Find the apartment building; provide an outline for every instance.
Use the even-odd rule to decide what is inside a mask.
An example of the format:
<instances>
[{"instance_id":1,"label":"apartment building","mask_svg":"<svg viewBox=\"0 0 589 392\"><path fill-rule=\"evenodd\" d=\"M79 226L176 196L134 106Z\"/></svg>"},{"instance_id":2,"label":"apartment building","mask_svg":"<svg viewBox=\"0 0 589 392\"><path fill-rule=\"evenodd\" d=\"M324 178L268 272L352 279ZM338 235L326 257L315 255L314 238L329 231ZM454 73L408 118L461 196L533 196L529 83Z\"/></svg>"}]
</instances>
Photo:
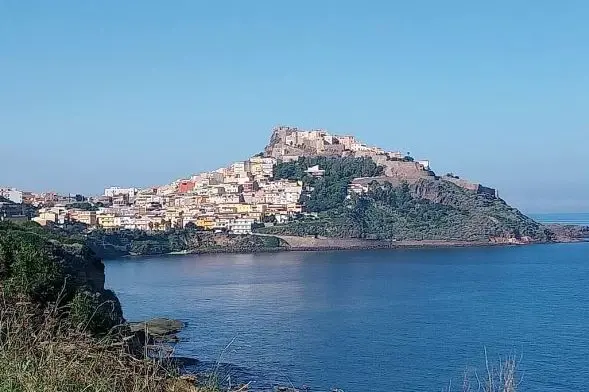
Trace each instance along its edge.
<instances>
[{"instance_id":1,"label":"apartment building","mask_svg":"<svg viewBox=\"0 0 589 392\"><path fill-rule=\"evenodd\" d=\"M255 222L253 218L238 218L234 222L230 224L230 232L234 234L243 235L252 234L252 227Z\"/></svg>"},{"instance_id":2,"label":"apartment building","mask_svg":"<svg viewBox=\"0 0 589 392\"><path fill-rule=\"evenodd\" d=\"M97 215L96 211L89 211L73 210L69 210L69 216L71 220L84 224L91 227L95 227L97 224Z\"/></svg>"},{"instance_id":3,"label":"apartment building","mask_svg":"<svg viewBox=\"0 0 589 392\"><path fill-rule=\"evenodd\" d=\"M0 197L2 197L12 202L17 204L21 204L23 201L23 192L18 190L14 188L0 188Z\"/></svg>"},{"instance_id":4,"label":"apartment building","mask_svg":"<svg viewBox=\"0 0 589 392\"><path fill-rule=\"evenodd\" d=\"M109 187L104 190L104 196L109 197L114 197L120 195L126 195L130 198L132 198L137 194L138 190L137 188L129 188L113 187Z\"/></svg>"},{"instance_id":5,"label":"apartment building","mask_svg":"<svg viewBox=\"0 0 589 392\"><path fill-rule=\"evenodd\" d=\"M120 227L117 224L116 217L114 213L100 213L96 215L96 217L97 225L105 229L115 229Z\"/></svg>"}]
</instances>

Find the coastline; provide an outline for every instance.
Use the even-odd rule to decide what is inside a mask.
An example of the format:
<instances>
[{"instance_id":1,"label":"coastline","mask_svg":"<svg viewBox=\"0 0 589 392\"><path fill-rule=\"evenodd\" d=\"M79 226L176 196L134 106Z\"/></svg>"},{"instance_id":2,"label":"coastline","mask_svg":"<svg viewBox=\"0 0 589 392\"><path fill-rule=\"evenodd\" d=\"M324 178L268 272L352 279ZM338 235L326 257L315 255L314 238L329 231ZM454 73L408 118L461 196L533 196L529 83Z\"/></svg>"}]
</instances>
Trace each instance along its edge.
<instances>
[{"instance_id":1,"label":"coastline","mask_svg":"<svg viewBox=\"0 0 589 392\"><path fill-rule=\"evenodd\" d=\"M129 257L199 254L247 254L258 253L303 252L391 249L428 249L512 246L543 244L574 243L589 241L587 235L589 228L564 226L560 227L551 226L554 236L548 240L537 241L500 237L487 240L476 240L472 241L455 239L445 240L402 240L398 241L382 240L372 240L357 238L345 238L304 236L276 235L260 233L254 233L250 235L236 236L229 240L225 237L211 241L209 244L193 247L187 242L188 248L169 252L160 247L145 253L126 252L121 248L116 255L108 252L103 253L101 248L94 248L102 259L111 259Z\"/></svg>"},{"instance_id":2,"label":"coastline","mask_svg":"<svg viewBox=\"0 0 589 392\"><path fill-rule=\"evenodd\" d=\"M509 247L539 245L554 244L569 244L589 242L589 239L572 239L568 240L520 243L495 242L487 241L405 241L401 241L393 243L365 245L353 245L355 244L339 245L297 246L296 247L290 246L252 249L250 248L228 248L198 249L157 254L133 254L122 256L124 258L128 257L132 258L137 257L160 256L195 255L220 254L248 254L271 253L298 252L346 251L363 250L393 250L416 249L445 249L460 248L493 247Z\"/></svg>"}]
</instances>

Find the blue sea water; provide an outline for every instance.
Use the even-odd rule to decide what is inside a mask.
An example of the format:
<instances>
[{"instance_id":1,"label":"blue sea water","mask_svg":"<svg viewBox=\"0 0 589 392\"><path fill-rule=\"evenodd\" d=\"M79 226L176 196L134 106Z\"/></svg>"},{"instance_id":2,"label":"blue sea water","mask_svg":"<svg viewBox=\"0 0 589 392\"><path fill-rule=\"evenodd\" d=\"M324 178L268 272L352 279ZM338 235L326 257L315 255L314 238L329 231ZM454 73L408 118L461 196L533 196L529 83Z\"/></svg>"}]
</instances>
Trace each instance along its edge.
<instances>
[{"instance_id":1,"label":"blue sea water","mask_svg":"<svg viewBox=\"0 0 589 392\"><path fill-rule=\"evenodd\" d=\"M549 224L550 223L562 224L583 225L589 225L589 213L545 213L541 214L529 214L530 217L541 223Z\"/></svg>"},{"instance_id":2,"label":"blue sea water","mask_svg":"<svg viewBox=\"0 0 589 392\"><path fill-rule=\"evenodd\" d=\"M589 243L455 249L389 250L323 252L296 252L231 255L193 255L123 259L106 262L107 285L119 294L127 319L134 320L163 316L180 319L188 324L176 349L176 355L193 357L211 363L218 360L233 365L224 369L234 380L251 381L255 390L270 390L273 384L307 385L314 391L327 391L336 386L347 392L440 391L450 384L459 386L465 367L484 369L485 348L490 361L513 353L520 358L521 391L587 391L589 380Z\"/></svg>"}]
</instances>

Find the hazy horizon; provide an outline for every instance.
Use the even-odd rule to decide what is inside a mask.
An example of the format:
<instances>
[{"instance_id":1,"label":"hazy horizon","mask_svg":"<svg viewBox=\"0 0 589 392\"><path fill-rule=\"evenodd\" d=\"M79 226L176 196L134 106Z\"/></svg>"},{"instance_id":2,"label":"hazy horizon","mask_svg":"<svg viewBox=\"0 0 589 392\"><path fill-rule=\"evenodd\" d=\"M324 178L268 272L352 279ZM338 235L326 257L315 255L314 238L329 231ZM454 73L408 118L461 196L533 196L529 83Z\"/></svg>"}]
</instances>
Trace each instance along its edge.
<instances>
[{"instance_id":1,"label":"hazy horizon","mask_svg":"<svg viewBox=\"0 0 589 392\"><path fill-rule=\"evenodd\" d=\"M429 159L436 174L450 172L497 189L502 198L525 212L589 212L589 175L586 170L589 94L589 55L585 47L589 39L589 4L578 0L559 4L547 1L498 2L483 4L461 1L420 4L377 1L362 5L351 1L302 1L289 5L263 0L253 3L230 1L181 3L173 6L154 2L0 2L0 163L5 168L0 176L0 186L14 186L25 190L99 194L106 186L155 186L246 158L262 150L276 124L325 129L336 134L352 134L368 144L410 153L417 159Z\"/></svg>"}]
</instances>

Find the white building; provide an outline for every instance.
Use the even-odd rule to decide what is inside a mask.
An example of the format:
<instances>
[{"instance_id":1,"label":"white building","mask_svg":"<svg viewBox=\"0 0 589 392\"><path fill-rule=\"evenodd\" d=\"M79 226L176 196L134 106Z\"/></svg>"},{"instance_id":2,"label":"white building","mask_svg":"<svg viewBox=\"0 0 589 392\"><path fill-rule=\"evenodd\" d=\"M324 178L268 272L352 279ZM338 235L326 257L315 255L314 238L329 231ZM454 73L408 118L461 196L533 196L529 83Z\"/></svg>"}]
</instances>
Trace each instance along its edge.
<instances>
[{"instance_id":1,"label":"white building","mask_svg":"<svg viewBox=\"0 0 589 392\"><path fill-rule=\"evenodd\" d=\"M306 171L306 173L311 175L317 177L323 176L325 174L325 170L319 168L319 165L314 165L316 166L309 167Z\"/></svg>"},{"instance_id":2,"label":"white building","mask_svg":"<svg viewBox=\"0 0 589 392\"><path fill-rule=\"evenodd\" d=\"M252 232L252 226L255 222L254 219L250 218L239 218L234 221L234 222L230 224L230 231L234 234L251 234Z\"/></svg>"},{"instance_id":3,"label":"white building","mask_svg":"<svg viewBox=\"0 0 589 392\"><path fill-rule=\"evenodd\" d=\"M23 196L23 192L18 190L14 188L0 188L0 197L6 198L7 199L14 203L21 204L22 202Z\"/></svg>"},{"instance_id":4,"label":"white building","mask_svg":"<svg viewBox=\"0 0 589 392\"><path fill-rule=\"evenodd\" d=\"M428 160L420 160L416 162L421 165L425 170L430 170L430 161Z\"/></svg>"},{"instance_id":5,"label":"white building","mask_svg":"<svg viewBox=\"0 0 589 392\"><path fill-rule=\"evenodd\" d=\"M250 162L248 161L238 161L240 162L236 162L231 165L231 169L235 176L236 175L243 176L248 173L250 172Z\"/></svg>"},{"instance_id":6,"label":"white building","mask_svg":"<svg viewBox=\"0 0 589 392\"><path fill-rule=\"evenodd\" d=\"M221 187L223 188L225 193L231 194L235 194L239 193L239 185L237 184L225 184Z\"/></svg>"},{"instance_id":7,"label":"white building","mask_svg":"<svg viewBox=\"0 0 589 392\"><path fill-rule=\"evenodd\" d=\"M104 196L110 197L114 197L120 195L128 195L130 199L131 198L135 196L138 192L137 188L129 188L113 187L109 187L104 190Z\"/></svg>"}]
</instances>

